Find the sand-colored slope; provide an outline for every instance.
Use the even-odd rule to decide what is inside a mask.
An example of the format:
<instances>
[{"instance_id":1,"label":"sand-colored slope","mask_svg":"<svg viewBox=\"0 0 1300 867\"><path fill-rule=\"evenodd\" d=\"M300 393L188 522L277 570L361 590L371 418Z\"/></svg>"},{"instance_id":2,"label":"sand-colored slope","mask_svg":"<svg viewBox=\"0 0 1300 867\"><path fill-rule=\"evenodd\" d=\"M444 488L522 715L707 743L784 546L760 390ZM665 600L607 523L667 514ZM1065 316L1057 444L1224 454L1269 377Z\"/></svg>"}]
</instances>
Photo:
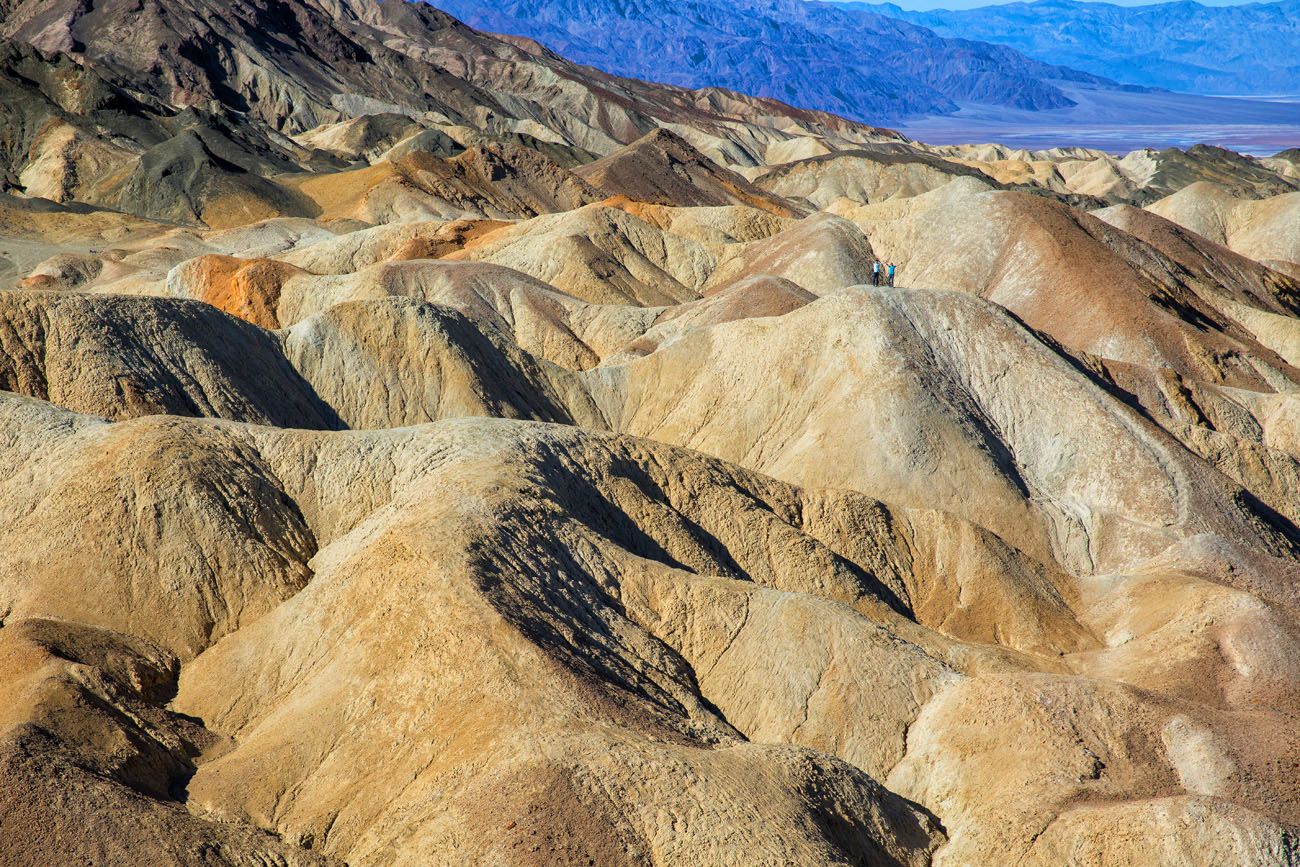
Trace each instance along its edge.
<instances>
[{"instance_id":1,"label":"sand-colored slope","mask_svg":"<svg viewBox=\"0 0 1300 867\"><path fill-rule=\"evenodd\" d=\"M978 169L951 162L920 152L854 150L819 156L774 167L755 178L757 185L773 194L822 209L841 199L864 204L895 198L905 198L921 194L945 185L955 177L968 176L990 181L989 176Z\"/></svg>"},{"instance_id":2,"label":"sand-colored slope","mask_svg":"<svg viewBox=\"0 0 1300 867\"><path fill-rule=\"evenodd\" d=\"M698 673L704 695L752 740L795 738L869 768L895 767L904 744L890 729L927 705L895 776L908 783L913 748L933 738L930 719L964 699L981 712L948 721L946 733L965 738L987 730L985 707L1016 708L1003 718L1030 722L1037 759L1062 768L1089 750L1111 773L1093 785L1086 770L1071 781L1031 774L1030 750L1004 781L975 752L971 771L1027 813L1050 816L1071 798L1179 791L1176 773L1146 762L1172 709L1128 689L1000 667L1000 676L959 678L939 660L956 650L931 637L932 651L880 634L880 625L908 628L876 600L880 592L817 543L796 545L799 509L789 489L645 444L480 423L444 427L427 442L404 433L366 463L407 465L395 455L435 449L440 460L384 503L327 504L332 462L374 452L375 444L328 447L313 463L314 502L303 509L332 528L314 585L266 622L215 648L185 674L178 702L238 737L240 748L201 768L190 787L197 803L290 828L306 828L328 850L349 851L356 860L397 855L383 797L333 798L340 786L380 793L403 766L416 772L397 797L405 821L422 815L425 791L436 786L471 826L483 817L473 805L504 784L517 793L508 801L553 848L586 855L605 838L575 835L566 817L598 792L606 822L647 859L689 863L729 857L705 825L687 824L668 837L623 798L667 797L651 782L625 783L628 729L661 732L665 747L637 753L644 769L709 761L680 796L732 828L743 818L714 812L741 797L764 796L763 826L749 830L747 859L757 863L839 857L785 836L784 799L753 771L736 778L715 763L771 754L772 747L732 747L725 732L708 733L707 718L675 679L681 659ZM475 659L475 680L405 677L384 653L382 669L363 662L391 636L402 635L403 653L441 661L449 635L460 661ZM302 719L327 720L364 718L385 733L432 725L451 734L445 748L405 740L301 739ZM510 862L511 828L495 843L455 838L432 816L416 837L403 836L401 852L459 846L464 858ZM1079 725L1091 730L1087 749L1048 722L1018 715L1037 689L1079 708ZM1033 824L987 821L969 835L985 846L992 837L1019 854L1034 842ZM941 790L957 827L964 809L984 810L959 772L922 782ZM1285 831L1239 808L1237 822L1260 831L1228 850L1252 858ZM422 540L385 557L386 572L408 577L378 584L369 564L396 537ZM720 738L697 759L669 730L688 721L694 737ZM204 686L236 677L257 685L239 702ZM241 787L249 765L280 767L290 778ZM841 674L864 669L882 674L882 685L865 693ZM820 514L850 521L861 504L831 499ZM356 618L378 602L407 613L391 622ZM508 746L522 728L535 748L522 757ZM327 646L285 638L298 633L332 636ZM643 661L659 640L680 654ZM420 617L422 604L436 604L442 615L435 624ZM442 553L464 544L471 552L448 563ZM501 658L520 630L530 643ZM624 609L632 624L599 626ZM267 649L292 660L288 668L267 661ZM340 685L350 682L374 684L355 696ZM544 696L536 694L539 672L552 684ZM826 605L825 597L856 602L852 608ZM497 578L484 586L473 577L480 569ZM342 767L374 768L359 780ZM423 697L415 703L396 702L414 689ZM718 474L732 485L700 487ZM510 555L513 545L527 545L527 559ZM607 684L593 689L589 678L598 670ZM466 761L476 770L472 777L454 773ZM1102 722L1113 709L1123 710L1120 721ZM485 693L483 680L509 686ZM639 707L657 708L638 724ZM742 789L714 788L733 778ZM544 796L548 810L527 809Z\"/></svg>"},{"instance_id":3,"label":"sand-colored slope","mask_svg":"<svg viewBox=\"0 0 1300 867\"><path fill-rule=\"evenodd\" d=\"M0 289L12 288L21 280L35 274L41 263L53 257L76 259L75 271L84 275L86 262L99 263L99 257L88 252L116 243L128 242L135 237L151 237L163 234L167 229L118 213L61 207L48 202L6 198L0 199ZM90 264L98 270L103 264Z\"/></svg>"},{"instance_id":4,"label":"sand-colored slope","mask_svg":"<svg viewBox=\"0 0 1300 867\"><path fill-rule=\"evenodd\" d=\"M1158 215L1153 210L1121 205L1093 212L1098 217L1147 243L1204 283L1208 292L1218 290L1229 299L1267 313L1286 315L1293 313L1300 287L1297 281L1196 232Z\"/></svg>"},{"instance_id":5,"label":"sand-colored slope","mask_svg":"<svg viewBox=\"0 0 1300 867\"><path fill-rule=\"evenodd\" d=\"M475 319L510 335L525 351L570 369L588 368L641 334L653 320L657 310L631 306L593 305L564 293L521 272L501 266L478 262L417 260L407 262L381 263L350 274L320 277L303 274L287 282L280 293L279 320L290 325L342 302L393 297L409 297L458 309Z\"/></svg>"},{"instance_id":6,"label":"sand-colored slope","mask_svg":"<svg viewBox=\"0 0 1300 867\"><path fill-rule=\"evenodd\" d=\"M623 349L623 354L644 355L692 330L724 322L757 317L780 316L811 302L817 297L787 279L763 275L739 281L700 300L664 308L655 318L652 325ZM620 353L605 360L615 364L624 358Z\"/></svg>"},{"instance_id":7,"label":"sand-colored slope","mask_svg":"<svg viewBox=\"0 0 1300 867\"><path fill-rule=\"evenodd\" d=\"M1287 362L1256 342L1249 332L1221 313L1179 265L1144 242L1093 217L1044 199L1017 193L945 188L892 209L888 204L851 211L883 256L899 261L901 285L949 288L973 293L1004 306L1032 326L1076 350L1111 359L1153 367L1169 367L1191 378L1255 388L1281 388L1300 380ZM1211 286L1216 295L1234 291L1230 286Z\"/></svg>"},{"instance_id":8,"label":"sand-colored slope","mask_svg":"<svg viewBox=\"0 0 1300 867\"><path fill-rule=\"evenodd\" d=\"M1192 186L1210 186L1244 199L1265 199L1294 192L1296 185L1289 161L1282 159L1257 159L1214 146L1196 145L1189 148L1140 149L1121 156L1081 147L1062 147L1033 151L997 145L957 145L925 148L932 153L984 173L1002 183L1032 186L1077 200L1087 198L1111 204L1127 204L1142 207Z\"/></svg>"},{"instance_id":9,"label":"sand-colored slope","mask_svg":"<svg viewBox=\"0 0 1300 867\"><path fill-rule=\"evenodd\" d=\"M377 226L334 235L311 244L301 245L281 254L278 258L314 274L348 274L382 262L442 258L460 250L508 224L500 221L466 219L449 221L421 221Z\"/></svg>"},{"instance_id":10,"label":"sand-colored slope","mask_svg":"<svg viewBox=\"0 0 1300 867\"><path fill-rule=\"evenodd\" d=\"M1227 222L1228 214L1239 202L1226 188L1209 182L1200 182L1189 186L1148 206L1149 210L1214 242L1226 245L1228 232Z\"/></svg>"},{"instance_id":11,"label":"sand-colored slope","mask_svg":"<svg viewBox=\"0 0 1300 867\"><path fill-rule=\"evenodd\" d=\"M947 832L937 863L966 864L993 850L1045 864L1064 851L1098 852L1098 830L1121 821L1142 834L1105 841L1114 858L1138 859L1151 835L1173 851L1197 847L1200 831L1160 825L1171 817L1217 816L1213 856L1253 863L1282 850L1297 798L1274 761L1299 695L1286 530L1223 477L1106 389L1105 381L995 307L968 294L899 289L811 293L779 278L754 276L678 309L645 310L643 345L578 377L527 359L507 338L537 303L579 322L596 308L526 281L503 293L500 267L421 260L336 275L293 274L281 301L321 307L285 333L286 351L320 395L355 423L397 425L448 415L487 413L561 418L591 392L588 421L683 444L830 491L805 491L652 442L486 419L383 432L323 434L152 418L110 425L25 399L5 399L11 539L28 538L56 512L126 529L110 546L65 532L11 550L8 608L18 617L70 617L151 640L186 659L177 710L203 720L203 754L185 792L188 810L234 834L258 827L353 863L526 863L534 839L562 857L618 863L714 863L743 844L748 862L924 861L939 838L932 820L871 779L936 811ZM162 539L197 539L194 548L163 548L169 592L152 589L161 569L137 554L152 515ZM377 281L373 302L318 291L332 280L356 289L377 268L408 276ZM86 512L90 503L116 503L91 478L151 505L142 512ZM1241 271L1240 296L1263 306L1270 300L1267 271ZM426 304L436 287L461 301L458 314ZM172 810L162 794L129 810ZM1268 423L1277 446L1288 428L1281 418ZM576 819L597 810L606 833ZM407 737L410 731L448 732L446 740ZM221 509L205 497L220 478ZM98 569L78 567L93 545Z\"/></svg>"},{"instance_id":12,"label":"sand-colored slope","mask_svg":"<svg viewBox=\"0 0 1300 867\"><path fill-rule=\"evenodd\" d=\"M0 860L14 867L41 867L55 863L89 863L117 867L147 863L175 867L193 865L197 852L209 864L249 867L271 863L293 867L326 867L337 862L279 840L255 828L205 821L186 811L180 796L193 769L193 756L220 740L192 720L162 709L175 687L176 658L141 639L64 621L35 618L9 620L0 632L0 667L4 680L0 717Z\"/></svg>"},{"instance_id":13,"label":"sand-colored slope","mask_svg":"<svg viewBox=\"0 0 1300 867\"><path fill-rule=\"evenodd\" d=\"M1250 258L1267 263L1274 262L1289 266L1288 271L1300 262L1300 193L1291 193L1258 200L1236 197L1230 190L1209 182L1201 182L1187 187L1148 206L1151 211Z\"/></svg>"},{"instance_id":14,"label":"sand-colored slope","mask_svg":"<svg viewBox=\"0 0 1300 867\"><path fill-rule=\"evenodd\" d=\"M500 230L453 256L506 266L538 278L571 295L596 303L615 303L654 306L693 300L715 266L716 258L709 245L665 231L622 208L594 205L566 213L542 217Z\"/></svg>"},{"instance_id":15,"label":"sand-colored slope","mask_svg":"<svg viewBox=\"0 0 1300 867\"><path fill-rule=\"evenodd\" d=\"M852 223L829 214L819 213L806 218L767 239L728 249L727 254L709 276L705 291L711 293L734 283L758 277L771 277L787 280L814 294L820 294L867 282L870 278L872 261L875 257L870 243L860 230Z\"/></svg>"},{"instance_id":16,"label":"sand-colored slope","mask_svg":"<svg viewBox=\"0 0 1300 867\"><path fill-rule=\"evenodd\" d=\"M1231 488L1206 473L1168 437L1100 388L1067 356L1062 356L997 307L962 294L904 290L860 290L823 299L781 318L747 320L690 333L648 357L589 373L594 393L614 428L692 447L804 484L849 487L891 502L939 507L988 528L1024 551L1076 570L1107 570L1151 556L1180 537L1217 528L1227 534L1269 532L1232 506ZM1099 475L1093 468L1123 466L1123 471ZM1037 398L1046 392L1056 396L1050 406Z\"/></svg>"},{"instance_id":17,"label":"sand-colored slope","mask_svg":"<svg viewBox=\"0 0 1300 867\"><path fill-rule=\"evenodd\" d=\"M453 157L442 157L418 150L368 167L316 176L295 176L284 179L316 206L322 219L353 218L374 224L459 217L518 218L571 209L604 198L598 190L534 150L508 144L474 145Z\"/></svg>"},{"instance_id":18,"label":"sand-colored slope","mask_svg":"<svg viewBox=\"0 0 1300 867\"><path fill-rule=\"evenodd\" d=\"M600 426L600 419L571 373L528 355L493 329L481 329L461 313L407 298L337 304L325 312L298 323L284 333L284 354L347 428L398 427L463 416L522 418Z\"/></svg>"},{"instance_id":19,"label":"sand-colored slope","mask_svg":"<svg viewBox=\"0 0 1300 867\"><path fill-rule=\"evenodd\" d=\"M639 335L649 326L658 311L639 307L589 304L519 271L497 265L461 260L403 259L402 251L437 243L460 234L466 223L417 223L401 231L389 226L349 233L289 250L277 262L200 255L173 268L155 290L173 296L198 299L249 298L249 303L229 306L227 311L242 316L248 308L267 311L265 318L287 328L345 302L405 297L454 308L490 328L509 335L525 351L570 369L589 368ZM385 253L397 251L391 260ZM310 269L302 271L294 261Z\"/></svg>"},{"instance_id":20,"label":"sand-colored slope","mask_svg":"<svg viewBox=\"0 0 1300 867\"><path fill-rule=\"evenodd\" d=\"M468 415L604 425L579 382L570 371L534 357L489 323L479 325L459 311L400 296L338 303L280 333L263 331L201 304L149 298L96 299L89 296L8 293L3 335L6 363L0 370L6 390L46 400L69 409L117 419L151 415L200 416L313 429L397 427Z\"/></svg>"},{"instance_id":21,"label":"sand-colored slope","mask_svg":"<svg viewBox=\"0 0 1300 867\"><path fill-rule=\"evenodd\" d=\"M1086 585L1066 600L1099 630L1130 629L1143 651L1097 647L1088 629L1047 655L997 654L916 626L909 613L923 599L941 625L975 600L942 593L943 573L923 565L952 557L960 527L842 492L802 491L717 461L647 441L497 420L465 420L390 432L306 433L205 422L169 422L199 456L238 444L271 483L270 514L298 514L316 544L310 583L288 602L225 637L182 668L175 708L208 727L188 734L206 750L186 788L188 809L232 834L253 825L351 863L534 863L539 844L552 860L590 859L603 863L922 863L942 839L932 818L873 782L868 773L939 808L950 837L938 863L962 863L993 849L1031 860L1092 842L1100 822L1078 825L1077 809L1110 810L1177 848L1195 845L1197 827L1162 827L1160 817L1212 809L1222 836L1211 851L1236 862L1267 859L1290 834L1249 791L1214 773L1214 762L1235 761L1278 791L1275 775L1230 734L1244 716L1207 707L1224 699L1212 693L1190 703L1169 657L1205 665L1200 626L1123 623L1138 586L1152 580L1176 619L1191 613L1188 586L1202 587L1200 609L1238 665L1225 696L1248 703L1258 732L1280 692L1246 672L1270 664L1269 684L1294 683L1282 628L1260 643L1258 628L1276 614L1239 592L1181 578L1177 561L1152 562L1121 586ZM27 462L35 480L115 429L155 430L137 421L109 425L10 397L6 400L5 435L30 442L60 429L64 453ZM156 475L140 481L168 520L182 520L191 506ZM230 470L202 458L175 467L176 479L232 478ZM126 621L131 601L107 593L95 621ZM1179 704L1114 681L1147 672L1147 689L1180 689ZM106 541L113 556L133 555L139 542L129 533ZM1022 562L1024 587L1063 579ZM998 547L968 534L963 559ZM1127 859L1140 855L1136 838L1107 844ZM47 597L25 603L33 617L56 605ZM131 630L172 640L142 617ZM1186 563L1213 564L1206 552L1185 549ZM176 611L200 611L199 599L178 598ZM36 571L34 583L47 586L57 573ZM1039 850L1040 829L1051 825L1051 844Z\"/></svg>"},{"instance_id":22,"label":"sand-colored slope","mask_svg":"<svg viewBox=\"0 0 1300 867\"><path fill-rule=\"evenodd\" d=\"M12 617L39 616L79 621L147 639L178 655L192 657L221 635L263 614L306 584L312 576L307 564L317 544L298 511L284 500L268 466L248 446L245 438L207 424L186 425L176 419L153 417L110 426L64 412L52 416L50 404L5 395L3 401L8 458L2 495L6 510L0 585L4 608ZM113 527L110 541L87 530L95 526Z\"/></svg>"},{"instance_id":23,"label":"sand-colored slope","mask_svg":"<svg viewBox=\"0 0 1300 867\"><path fill-rule=\"evenodd\" d=\"M628 211L642 220L670 233L705 244L729 245L765 239L794 224L794 220L751 207L740 205L705 207L672 207L640 203L616 197L601 203Z\"/></svg>"},{"instance_id":24,"label":"sand-colored slope","mask_svg":"<svg viewBox=\"0 0 1300 867\"><path fill-rule=\"evenodd\" d=\"M336 426L335 417L298 373L284 360L276 338L259 328L198 302L153 298L97 297L78 293L0 292L0 384L6 390L44 399L73 410L113 418L158 414L227 418L292 427L328 428Z\"/></svg>"},{"instance_id":25,"label":"sand-colored slope","mask_svg":"<svg viewBox=\"0 0 1300 867\"><path fill-rule=\"evenodd\" d=\"M1199 282L1199 295L1247 330L1261 344L1272 350L1293 366L1300 362L1300 325L1294 316L1300 307L1300 279L1272 269L1146 210L1124 205L1095 212L1096 216L1139 238L1167 256Z\"/></svg>"},{"instance_id":26,"label":"sand-colored slope","mask_svg":"<svg viewBox=\"0 0 1300 867\"><path fill-rule=\"evenodd\" d=\"M266 515L248 526L305 515L315 546L308 594L187 666L176 707L239 744L199 760L199 772L186 784L188 808L206 819L245 820L354 863L531 863L537 839L566 856L627 863L745 858L752 862L889 860L919 865L941 838L929 816L879 787L858 768L804 748L748 743L701 701L690 669L672 649L614 603L622 574L642 593L683 579L682 567L850 600L881 610L879 583L777 517L791 507L791 491L692 456L671 454L661 446L601 438L567 429L495 421L333 437L200 422L129 422L110 426L7 397L5 436L47 437L51 424L63 427L60 455L35 454L26 464L23 488L36 490L56 466L86 476L105 435L187 433L193 459L136 480L137 496L155 496L161 521L193 520L187 489L242 477L211 458L233 449L247 456L270 483ZM130 596L105 592L97 609L79 616L169 644L188 658L199 645L169 632L181 615L206 611L204 597L176 595L168 618L135 609ZM60 570L27 567L26 598L13 610L57 613ZM918 690L943 668L924 653L886 641L876 653L917 670ZM729 473L744 487L717 488L724 498L700 511L690 491ZM110 563L135 556L145 540L126 532L104 542ZM139 569L135 582L184 575L192 562L165 550L171 570ZM741 542L760 519L776 543L768 553L746 553ZM883 712L903 725L918 701L905 690ZM410 726L435 726L447 739L405 738ZM236 591L230 570L215 571L215 593ZM636 523L656 512L666 521L646 536ZM67 497L95 495L64 485L63 511L80 507ZM635 484L646 471L658 478L662 493ZM80 570L81 580L104 580L102 571ZM604 635L592 645L573 630ZM678 813L695 817L683 826L667 817ZM607 830L592 833L592 809ZM258 766L255 784L241 769ZM210 539L190 527L183 537Z\"/></svg>"},{"instance_id":27,"label":"sand-colored slope","mask_svg":"<svg viewBox=\"0 0 1300 867\"><path fill-rule=\"evenodd\" d=\"M40 357L59 360L52 372L14 354L13 374L26 392L84 411L96 395L96 411L113 418L169 411L260 421L258 406L269 399L267 371L277 371L314 413L312 426L391 427L462 414L572 421L637 433L696 447L803 483L847 485L882 499L918 506L936 505L981 525L1040 559L1088 570L1130 562L1174 541L1173 527L1232 526L1234 509L1217 487L1149 428L1064 357L993 306L961 295L910 290L846 291L809 305L812 295L781 281L750 280L699 303L645 318L622 347L621 362L588 372L583 382L519 349L490 320L514 311L480 295L461 296L460 314L427 305L455 286L395 293L389 280L371 298L406 295L406 299L334 306L355 299L354 275L326 278L304 275L292 280L343 281L343 293L284 333L284 348L273 335L218 314L210 321L262 348L260 367L221 358L196 366L206 340L191 323L203 308L147 299L113 302L136 317L106 330L105 343L136 332L150 320L162 337L138 337L134 354L116 362L152 374L142 386L121 390L87 386L113 374L114 357L85 344ZM1134 450L1128 477L1090 486L1056 474L1057 450L1106 466L1120 441ZM1028 408L1023 400L1042 389L1035 376L1074 390L1077 420ZM86 295L16 296L14 300L55 312L56 327L96 299ZM1070 431L1097 430L1097 406L1115 431L1104 449ZM555 297L553 310L579 322L593 309ZM538 319L555 336L567 328L564 316ZM1186 511L1191 490L1208 497L1202 513ZM773 363L796 379L774 382L765 374ZM429 279L431 263L410 263L419 282ZM890 424L866 421L876 400ZM740 381L727 371L734 365L755 378ZM692 383L686 390L664 390L662 382ZM466 319L487 309L483 327ZM977 492L968 487L970 477L984 478ZM1138 484L1143 464L1155 475ZM1028 429L1034 437L1021 443L1014 436ZM34 343L15 332L15 347Z\"/></svg>"}]
</instances>

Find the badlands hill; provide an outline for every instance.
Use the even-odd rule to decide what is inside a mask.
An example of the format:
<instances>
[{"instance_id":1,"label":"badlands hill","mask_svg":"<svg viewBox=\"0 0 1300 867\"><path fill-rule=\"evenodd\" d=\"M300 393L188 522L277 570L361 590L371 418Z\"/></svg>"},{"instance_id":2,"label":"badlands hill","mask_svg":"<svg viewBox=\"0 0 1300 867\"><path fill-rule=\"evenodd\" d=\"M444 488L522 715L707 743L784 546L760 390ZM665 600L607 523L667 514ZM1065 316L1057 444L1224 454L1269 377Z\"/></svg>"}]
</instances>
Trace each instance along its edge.
<instances>
[{"instance_id":1,"label":"badlands hill","mask_svg":"<svg viewBox=\"0 0 1300 867\"><path fill-rule=\"evenodd\" d=\"M926 147L889 131L752 97L619 80L399 0L0 2L3 179L0 218L0 863L7 865L827 865L1297 865L1300 834L1300 260L1295 155L1260 161L1209 148L1129 153ZM870 285L876 258L899 264L897 287Z\"/></svg>"}]
</instances>

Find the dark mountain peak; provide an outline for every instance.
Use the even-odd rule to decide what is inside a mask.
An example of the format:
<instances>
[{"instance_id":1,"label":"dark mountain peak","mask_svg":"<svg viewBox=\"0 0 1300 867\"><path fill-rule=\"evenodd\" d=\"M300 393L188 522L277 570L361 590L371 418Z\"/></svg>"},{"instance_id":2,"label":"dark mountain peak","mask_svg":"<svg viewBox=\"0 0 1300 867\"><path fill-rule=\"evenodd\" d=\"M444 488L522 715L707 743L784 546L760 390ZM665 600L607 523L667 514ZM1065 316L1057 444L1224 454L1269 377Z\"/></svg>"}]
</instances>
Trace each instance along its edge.
<instances>
[{"instance_id":1,"label":"dark mountain peak","mask_svg":"<svg viewBox=\"0 0 1300 867\"><path fill-rule=\"evenodd\" d=\"M661 155L673 164L697 165L709 162L708 159L677 133L665 128L658 128L648 133L630 144L619 153L626 154L656 154Z\"/></svg>"},{"instance_id":2,"label":"dark mountain peak","mask_svg":"<svg viewBox=\"0 0 1300 867\"><path fill-rule=\"evenodd\" d=\"M738 174L722 167L708 158L681 136L667 129L657 129L614 153L577 170L577 175L613 195L644 203L681 206L714 206L744 204L786 216L795 212L789 203L759 189Z\"/></svg>"},{"instance_id":3,"label":"dark mountain peak","mask_svg":"<svg viewBox=\"0 0 1300 867\"><path fill-rule=\"evenodd\" d=\"M404 3L300 0L176 0L140 3L135 0L105 0L92 4L76 0L20 0L4 18L1 33L11 39L67 52L111 76L171 105L208 107L252 115L278 129L298 131L341 117L340 102L355 94L418 111L437 111L455 116L488 99L448 80L446 73L429 63L420 64L385 45L385 26L399 19L428 36L452 25L449 16L432 9L407 13Z\"/></svg>"}]
</instances>

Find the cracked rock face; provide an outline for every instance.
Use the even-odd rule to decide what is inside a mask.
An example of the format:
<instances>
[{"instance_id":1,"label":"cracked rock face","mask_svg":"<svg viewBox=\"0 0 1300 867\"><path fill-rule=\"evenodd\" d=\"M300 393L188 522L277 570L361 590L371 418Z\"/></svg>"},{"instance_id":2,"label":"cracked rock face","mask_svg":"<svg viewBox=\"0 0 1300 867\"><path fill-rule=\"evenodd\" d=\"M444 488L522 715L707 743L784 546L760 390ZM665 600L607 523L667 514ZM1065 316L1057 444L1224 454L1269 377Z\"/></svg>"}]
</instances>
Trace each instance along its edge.
<instances>
[{"instance_id":1,"label":"cracked rock face","mask_svg":"<svg viewBox=\"0 0 1300 867\"><path fill-rule=\"evenodd\" d=\"M1287 243L1287 160L1248 162L1203 149L1120 158L1076 149L928 148L875 128L718 90L694 92L601 76L523 40L488 37L430 9L387 0L145 3L126 26L112 17L133 4L0 1L0 161L0 864L639 866L1300 864L1300 662L1300 287ZM897 264L896 286L871 285L875 260Z\"/></svg>"}]
</instances>

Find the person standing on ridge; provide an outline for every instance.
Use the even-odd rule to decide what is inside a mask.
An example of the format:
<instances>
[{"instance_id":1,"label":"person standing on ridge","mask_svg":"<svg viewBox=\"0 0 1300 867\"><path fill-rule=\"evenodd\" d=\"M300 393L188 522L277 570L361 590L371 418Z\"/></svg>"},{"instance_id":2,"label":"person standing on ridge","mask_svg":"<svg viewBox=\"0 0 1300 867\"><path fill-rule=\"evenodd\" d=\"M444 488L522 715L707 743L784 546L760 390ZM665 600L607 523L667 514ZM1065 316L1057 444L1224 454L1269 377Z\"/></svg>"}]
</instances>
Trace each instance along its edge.
<instances>
[{"instance_id":1,"label":"person standing on ridge","mask_svg":"<svg viewBox=\"0 0 1300 867\"><path fill-rule=\"evenodd\" d=\"M872 286L880 286L880 280L881 262L878 260L874 260L872 267Z\"/></svg>"},{"instance_id":2,"label":"person standing on ridge","mask_svg":"<svg viewBox=\"0 0 1300 867\"><path fill-rule=\"evenodd\" d=\"M896 264L892 262L888 264L888 287L894 287L895 283Z\"/></svg>"}]
</instances>

